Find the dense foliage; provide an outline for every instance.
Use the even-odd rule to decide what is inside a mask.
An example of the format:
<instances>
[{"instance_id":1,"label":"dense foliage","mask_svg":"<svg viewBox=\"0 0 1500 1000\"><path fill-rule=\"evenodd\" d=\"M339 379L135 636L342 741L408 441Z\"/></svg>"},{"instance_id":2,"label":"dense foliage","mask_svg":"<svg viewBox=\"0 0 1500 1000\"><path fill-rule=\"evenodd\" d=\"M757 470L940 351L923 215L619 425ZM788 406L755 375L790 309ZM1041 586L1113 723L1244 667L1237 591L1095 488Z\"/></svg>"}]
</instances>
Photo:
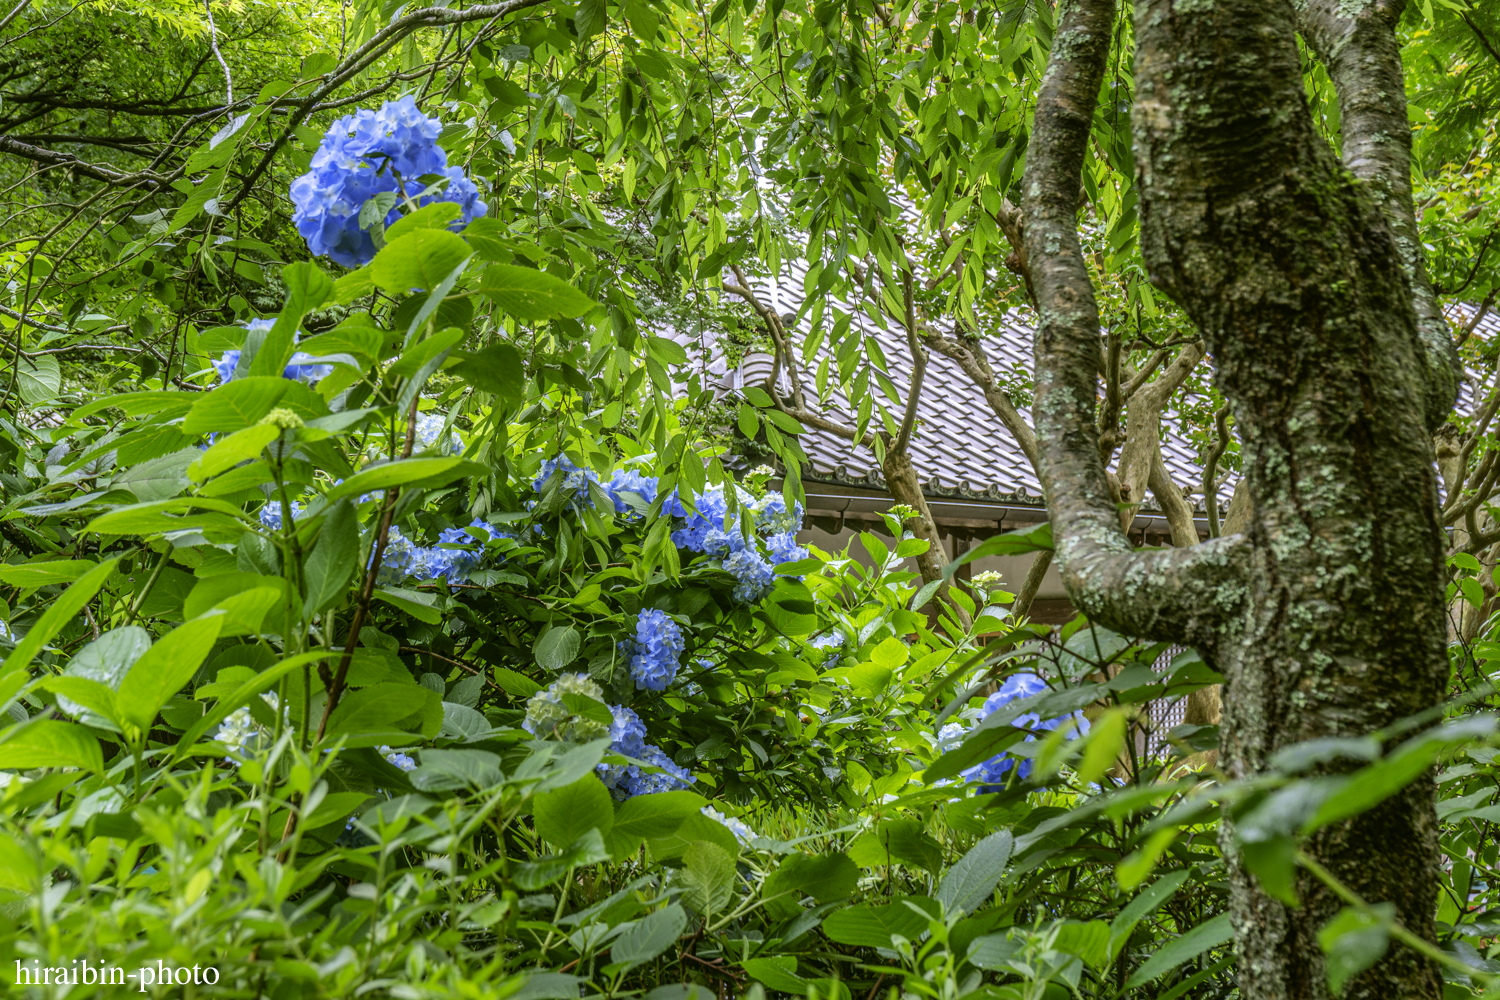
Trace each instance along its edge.
<instances>
[{"instance_id":1,"label":"dense foliage","mask_svg":"<svg viewBox=\"0 0 1500 1000\"><path fill-rule=\"evenodd\" d=\"M1295 746L1265 775L1219 773L1213 724L1158 727L1149 711L1221 680L1194 652L1124 637L1080 618L1054 629L1012 613L1020 583L922 572L921 512L899 506L840 553L800 545L803 418L839 425L881 457L908 439L909 386L826 298L836 293L877 322L906 322L914 351L970 344L1030 298L1004 237L1054 13L1048 5L557 4L520 2L470 15L367 3L254 6L114 3L83 11L37 2L0 21L7 43L3 344L9 357L0 427L0 800L0 980L57 969L215 968L190 995L567 998L626 995L993 998L1236 996L1225 865L1247 865L1278 899L1332 890L1348 905L1321 937L1333 990L1393 946L1425 949L1463 998L1499 984L1495 695L1494 390L1453 426L1453 703L1391 731ZM1407 14L1427 236L1442 293L1488 310L1500 285L1492 236L1496 14L1447 3ZM1111 385L1145 380L1191 337L1183 316L1152 294L1135 246L1126 17L1082 222L1110 328ZM1299 851L1306 838L1387 798L1438 765L1445 855L1439 943L1418 940ZM685 345L710 339L801 361L812 393L792 403L759 390L728 396ZM1185 374L1171 390L1185 435L1232 470L1235 446L1207 377ZM726 287L795 259L810 265L796 332ZM991 538L962 557L1047 551L1046 528ZM1338 138L1326 77L1309 63L1309 98ZM1464 345L1476 372L1494 371L1495 345L1476 337ZM998 380L1024 406L1025 371Z\"/></svg>"}]
</instances>

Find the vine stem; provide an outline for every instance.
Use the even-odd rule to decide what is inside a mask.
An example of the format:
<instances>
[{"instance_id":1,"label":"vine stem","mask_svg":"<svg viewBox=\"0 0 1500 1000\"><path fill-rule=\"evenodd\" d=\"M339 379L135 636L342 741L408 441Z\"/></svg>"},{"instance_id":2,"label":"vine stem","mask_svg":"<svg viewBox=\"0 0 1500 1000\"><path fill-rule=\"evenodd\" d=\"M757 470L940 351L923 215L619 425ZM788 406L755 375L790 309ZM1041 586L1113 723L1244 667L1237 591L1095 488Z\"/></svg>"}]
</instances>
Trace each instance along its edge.
<instances>
[{"instance_id":1,"label":"vine stem","mask_svg":"<svg viewBox=\"0 0 1500 1000\"><path fill-rule=\"evenodd\" d=\"M1317 861L1303 851L1298 851L1297 862L1321 881L1343 901L1383 925L1391 936L1425 957L1488 987L1500 985L1500 976L1472 967L1412 932L1397 921L1386 917ZM1497 995L1494 990L1487 990L1485 997Z\"/></svg>"}]
</instances>

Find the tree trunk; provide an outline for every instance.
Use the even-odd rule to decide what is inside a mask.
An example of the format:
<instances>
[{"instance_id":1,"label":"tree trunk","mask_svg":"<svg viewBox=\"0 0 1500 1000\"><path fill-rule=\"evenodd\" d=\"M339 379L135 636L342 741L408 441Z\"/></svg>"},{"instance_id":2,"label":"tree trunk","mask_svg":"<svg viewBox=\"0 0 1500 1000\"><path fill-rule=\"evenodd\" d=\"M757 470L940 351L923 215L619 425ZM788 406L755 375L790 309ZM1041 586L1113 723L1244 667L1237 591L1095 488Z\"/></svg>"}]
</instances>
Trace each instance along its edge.
<instances>
[{"instance_id":1,"label":"tree trunk","mask_svg":"<svg viewBox=\"0 0 1500 1000\"><path fill-rule=\"evenodd\" d=\"M1079 172L1109 40L1112 3L1077 0L1064 6L1039 97L1025 180L1027 237L1041 314L1037 338L1036 427L1062 573L1078 606L1092 618L1126 633L1193 643L1225 675L1222 764L1232 778L1253 776L1281 746L1313 738L1361 736L1439 702L1446 682L1443 545L1430 423L1452 404L1443 347L1419 328L1410 281L1386 217L1361 180L1345 172L1313 128L1305 99L1291 4L1283 0L1137 0L1134 126L1143 245L1152 280L1185 308L1206 341L1240 433L1249 512L1247 531L1186 549L1133 553L1113 514L1093 427L1099 317L1075 236ZM1403 925L1431 940L1439 858L1430 777L1355 819L1321 830L1304 848L1367 901L1392 902ZM1241 994L1248 1000L1297 1000L1329 997L1318 932L1342 905L1320 882L1298 875L1299 909L1268 897L1239 863L1227 823L1225 837ZM1443 985L1432 963L1394 943L1381 961L1346 984L1347 998L1438 998Z\"/></svg>"},{"instance_id":2,"label":"tree trunk","mask_svg":"<svg viewBox=\"0 0 1500 1000\"><path fill-rule=\"evenodd\" d=\"M882 471L888 487L897 503L914 508L919 513L906 521L904 527L917 538L929 541L928 550L916 557L917 565L925 583L940 578L948 559L912 462L905 451L887 451L882 465Z\"/></svg>"}]
</instances>

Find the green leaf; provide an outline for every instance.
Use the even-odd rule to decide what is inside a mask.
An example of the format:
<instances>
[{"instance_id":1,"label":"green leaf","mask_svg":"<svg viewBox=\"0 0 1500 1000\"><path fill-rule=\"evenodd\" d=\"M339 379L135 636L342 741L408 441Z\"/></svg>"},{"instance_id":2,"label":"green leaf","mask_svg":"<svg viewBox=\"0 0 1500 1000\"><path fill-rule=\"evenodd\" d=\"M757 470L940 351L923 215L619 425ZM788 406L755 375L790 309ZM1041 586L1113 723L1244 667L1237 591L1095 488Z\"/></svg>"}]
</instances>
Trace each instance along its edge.
<instances>
[{"instance_id":1,"label":"green leaf","mask_svg":"<svg viewBox=\"0 0 1500 1000\"><path fill-rule=\"evenodd\" d=\"M1124 745L1127 721L1127 711L1121 707L1109 710L1093 724L1089 733L1083 756L1077 768L1078 780L1084 785L1096 783L1119 757Z\"/></svg>"},{"instance_id":2,"label":"green leaf","mask_svg":"<svg viewBox=\"0 0 1500 1000\"><path fill-rule=\"evenodd\" d=\"M578 632L569 625L550 629L538 638L534 647L534 655L539 666L551 673L556 673L574 661L578 655L581 643Z\"/></svg>"},{"instance_id":3,"label":"green leaf","mask_svg":"<svg viewBox=\"0 0 1500 1000\"><path fill-rule=\"evenodd\" d=\"M1191 873L1184 870L1166 874L1154 882L1123 908L1111 923L1110 957L1115 958L1126 944L1139 921L1173 896L1187 879Z\"/></svg>"},{"instance_id":4,"label":"green leaf","mask_svg":"<svg viewBox=\"0 0 1500 1000\"><path fill-rule=\"evenodd\" d=\"M824 933L833 941L844 944L875 948L892 948L892 936L898 935L912 941L928 930L929 919L936 916L937 904L928 897L897 896L892 903L881 905L862 904L837 911L826 918L823 925ZM906 904L912 902L917 908Z\"/></svg>"},{"instance_id":5,"label":"green leaf","mask_svg":"<svg viewBox=\"0 0 1500 1000\"><path fill-rule=\"evenodd\" d=\"M181 492L188 484L188 471L205 454L195 447L188 447L146 461L132 467L116 480L115 485L130 491L138 501L146 503L172 498Z\"/></svg>"},{"instance_id":6,"label":"green leaf","mask_svg":"<svg viewBox=\"0 0 1500 1000\"><path fill-rule=\"evenodd\" d=\"M673 903L624 926L611 946L611 962L633 968L658 957L674 943L687 927L687 915L680 905Z\"/></svg>"},{"instance_id":7,"label":"green leaf","mask_svg":"<svg viewBox=\"0 0 1500 1000\"><path fill-rule=\"evenodd\" d=\"M367 792L333 792L325 795L317 804L312 811L301 820L304 830L313 830L335 823L343 824L349 816L371 797Z\"/></svg>"},{"instance_id":8,"label":"green leaf","mask_svg":"<svg viewBox=\"0 0 1500 1000\"><path fill-rule=\"evenodd\" d=\"M684 819L674 832L666 837L649 839L647 843L652 858L658 861L665 861L681 857L693 842L704 841L716 844L731 857L737 857L740 846L734 834L720 822L698 813L694 813Z\"/></svg>"},{"instance_id":9,"label":"green leaf","mask_svg":"<svg viewBox=\"0 0 1500 1000\"><path fill-rule=\"evenodd\" d=\"M682 889L681 900L707 919L726 910L733 899L736 877L734 854L726 852L720 845L707 841L694 841L688 845L683 854L683 868L679 870L673 880L673 885Z\"/></svg>"},{"instance_id":10,"label":"green leaf","mask_svg":"<svg viewBox=\"0 0 1500 1000\"><path fill-rule=\"evenodd\" d=\"M420 766L409 773L409 779L418 790L438 792L464 789L481 790L498 785L504 778L499 766L500 758L494 753L475 749L425 750L420 751Z\"/></svg>"},{"instance_id":11,"label":"green leaf","mask_svg":"<svg viewBox=\"0 0 1500 1000\"><path fill-rule=\"evenodd\" d=\"M55 355L46 354L35 358L21 357L17 375L17 384L22 401L32 406L41 406L56 398L61 391L62 383L61 369Z\"/></svg>"},{"instance_id":12,"label":"green leaf","mask_svg":"<svg viewBox=\"0 0 1500 1000\"><path fill-rule=\"evenodd\" d=\"M112 696L105 702L111 711L94 710L110 721L102 728L117 728L120 721L117 705L113 696L131 667L151 646L151 634L140 626L125 626L107 632L78 651L65 667L63 679L85 680L103 686ZM59 705L86 725L98 725L100 720L79 711L84 705L95 708L81 698L71 699L63 688L53 688L60 694Z\"/></svg>"},{"instance_id":13,"label":"green leaf","mask_svg":"<svg viewBox=\"0 0 1500 1000\"><path fill-rule=\"evenodd\" d=\"M806 996L808 981L797 975L797 959L790 955L774 955L761 958L746 959L740 963L749 975L770 989L798 996Z\"/></svg>"},{"instance_id":14,"label":"green leaf","mask_svg":"<svg viewBox=\"0 0 1500 1000\"><path fill-rule=\"evenodd\" d=\"M395 377L421 379L420 373L431 365L432 360L445 358L450 350L462 341L466 335L464 331L455 327L442 330L412 344L404 350L399 359L392 364L388 370L388 374Z\"/></svg>"},{"instance_id":15,"label":"green leaf","mask_svg":"<svg viewBox=\"0 0 1500 1000\"><path fill-rule=\"evenodd\" d=\"M345 746L365 746L392 743L408 737L426 723L428 711L437 713L434 731L441 725L441 698L436 692L408 683L386 682L344 694L329 720L327 738L346 736Z\"/></svg>"},{"instance_id":16,"label":"green leaf","mask_svg":"<svg viewBox=\"0 0 1500 1000\"><path fill-rule=\"evenodd\" d=\"M601 32L604 28L608 20L605 0L581 0L573 18L580 40L586 39Z\"/></svg>"},{"instance_id":17,"label":"green leaf","mask_svg":"<svg viewBox=\"0 0 1500 1000\"><path fill-rule=\"evenodd\" d=\"M288 658L273 665L245 681L229 695L221 698L213 708L184 732L174 751L174 759L181 759L189 754L199 739L212 729L216 727L235 710L249 703L251 699L275 686L282 677L295 670L333 654L321 650Z\"/></svg>"},{"instance_id":18,"label":"green leaf","mask_svg":"<svg viewBox=\"0 0 1500 1000\"><path fill-rule=\"evenodd\" d=\"M1325 969L1330 989L1336 995L1341 994L1348 980L1374 965L1386 952L1389 942L1388 926L1395 916L1394 904L1388 902L1374 905L1375 914L1348 906L1344 908L1320 930L1318 940L1326 958Z\"/></svg>"},{"instance_id":19,"label":"green leaf","mask_svg":"<svg viewBox=\"0 0 1500 1000\"><path fill-rule=\"evenodd\" d=\"M371 274L377 286L391 294L404 295L415 289L434 290L470 256L472 251L461 237L444 229L416 228L397 239L392 240L378 252L371 264Z\"/></svg>"},{"instance_id":20,"label":"green leaf","mask_svg":"<svg viewBox=\"0 0 1500 1000\"><path fill-rule=\"evenodd\" d=\"M512 344L502 341L493 343L477 352L461 355L461 360L448 370L477 389L505 399L522 399L525 394L525 366L520 354Z\"/></svg>"},{"instance_id":21,"label":"green leaf","mask_svg":"<svg viewBox=\"0 0 1500 1000\"><path fill-rule=\"evenodd\" d=\"M103 772L103 756L97 740L83 726L44 718L17 726L0 735L0 768L23 770L48 767L73 767L96 773Z\"/></svg>"},{"instance_id":22,"label":"green leaf","mask_svg":"<svg viewBox=\"0 0 1500 1000\"><path fill-rule=\"evenodd\" d=\"M593 864L609 859L608 853L604 848L602 837L597 829L589 829L566 851L539 859L535 862L517 865L513 871L513 879L518 888L527 891L539 890L577 867Z\"/></svg>"},{"instance_id":23,"label":"green leaf","mask_svg":"<svg viewBox=\"0 0 1500 1000\"><path fill-rule=\"evenodd\" d=\"M826 855L813 856L797 853L786 856L777 870L767 877L762 887L762 896L773 913L783 917L795 916L802 910L798 904L803 896L812 896L819 904L848 898L857 886L861 869L843 851Z\"/></svg>"},{"instance_id":24,"label":"green leaf","mask_svg":"<svg viewBox=\"0 0 1500 1000\"><path fill-rule=\"evenodd\" d=\"M1128 987L1135 988L1153 980L1208 950L1228 942L1233 935L1228 912L1222 913L1195 927L1158 950L1139 968L1131 976L1127 983Z\"/></svg>"},{"instance_id":25,"label":"green leaf","mask_svg":"<svg viewBox=\"0 0 1500 1000\"><path fill-rule=\"evenodd\" d=\"M1289 906L1299 905L1295 890L1296 856L1297 846L1295 840L1288 836L1274 836L1263 840L1240 843L1241 854L1246 867L1254 874L1267 894Z\"/></svg>"},{"instance_id":26,"label":"green leaf","mask_svg":"<svg viewBox=\"0 0 1500 1000\"><path fill-rule=\"evenodd\" d=\"M914 819L891 819L880 822L873 831L860 835L849 847L849 855L861 868L872 868L896 863L935 872L942 866L942 847L923 830L921 821Z\"/></svg>"},{"instance_id":27,"label":"green leaf","mask_svg":"<svg viewBox=\"0 0 1500 1000\"><path fill-rule=\"evenodd\" d=\"M291 383L278 375L240 378L217 387L197 400L186 415L181 426L182 432L192 437L212 432L233 431L252 426L268 414L286 392Z\"/></svg>"},{"instance_id":28,"label":"green leaf","mask_svg":"<svg viewBox=\"0 0 1500 1000\"><path fill-rule=\"evenodd\" d=\"M1096 920L1083 923L1067 922L1060 927L1054 945L1055 950L1080 957L1091 968L1103 970L1110 962L1109 949L1110 933L1109 926L1102 921Z\"/></svg>"},{"instance_id":29,"label":"green leaf","mask_svg":"<svg viewBox=\"0 0 1500 1000\"><path fill-rule=\"evenodd\" d=\"M188 474L194 481L202 482L245 462L256 458L267 445L278 439L281 433L281 427L268 424L262 425L258 424L235 432L217 441L189 467Z\"/></svg>"},{"instance_id":30,"label":"green leaf","mask_svg":"<svg viewBox=\"0 0 1500 1000\"><path fill-rule=\"evenodd\" d=\"M535 827L538 836L555 847L564 847L574 842L584 831L595 828L607 839L614 821L614 811L609 792L597 777L589 775L574 783L536 796L534 809Z\"/></svg>"},{"instance_id":31,"label":"green leaf","mask_svg":"<svg viewBox=\"0 0 1500 1000\"><path fill-rule=\"evenodd\" d=\"M598 304L565 281L539 270L511 265L491 265L484 270L479 291L491 299L506 314L527 322L536 322L561 317L578 317Z\"/></svg>"},{"instance_id":32,"label":"green leaf","mask_svg":"<svg viewBox=\"0 0 1500 1000\"><path fill-rule=\"evenodd\" d=\"M298 329L304 315L320 307L335 294L334 281L311 261L299 261L282 267L282 279L287 291L283 305L271 329L265 333L263 341L250 362L248 374L252 377L280 377L293 353Z\"/></svg>"},{"instance_id":33,"label":"green leaf","mask_svg":"<svg viewBox=\"0 0 1500 1000\"><path fill-rule=\"evenodd\" d=\"M219 636L224 617L223 613L214 613L185 623L159 639L135 663L120 684L118 702L122 717L143 731L148 730L163 705L192 678Z\"/></svg>"},{"instance_id":34,"label":"green leaf","mask_svg":"<svg viewBox=\"0 0 1500 1000\"><path fill-rule=\"evenodd\" d=\"M348 499L337 502L327 510L317 541L308 555L303 570L305 589L304 614L310 617L335 604L343 594L360 555L359 528L356 511Z\"/></svg>"},{"instance_id":35,"label":"green leaf","mask_svg":"<svg viewBox=\"0 0 1500 1000\"><path fill-rule=\"evenodd\" d=\"M386 229L385 236L387 243L396 240L418 229L448 229L450 223L460 216L463 208L455 202L439 201L422 207L401 218Z\"/></svg>"},{"instance_id":36,"label":"green leaf","mask_svg":"<svg viewBox=\"0 0 1500 1000\"><path fill-rule=\"evenodd\" d=\"M487 475L489 470L482 466L457 457L430 457L402 459L369 467L345 479L343 483L329 490L326 497L329 502L345 497L401 486L412 486L431 489L446 485L462 477Z\"/></svg>"},{"instance_id":37,"label":"green leaf","mask_svg":"<svg viewBox=\"0 0 1500 1000\"><path fill-rule=\"evenodd\" d=\"M1473 716L1443 725L1408 739L1385 758L1353 773L1342 787L1326 799L1300 832L1304 835L1372 808L1422 775L1440 755L1452 748L1475 740L1487 738L1495 730L1496 720L1488 716Z\"/></svg>"},{"instance_id":38,"label":"green leaf","mask_svg":"<svg viewBox=\"0 0 1500 1000\"><path fill-rule=\"evenodd\" d=\"M96 565L81 576L62 594L48 604L47 609L11 652L0 668L0 677L25 669L59 631L76 617L85 605L97 592L116 567L118 559L110 559Z\"/></svg>"},{"instance_id":39,"label":"green leaf","mask_svg":"<svg viewBox=\"0 0 1500 1000\"><path fill-rule=\"evenodd\" d=\"M38 562L0 565L0 583L27 590L58 583L70 583L85 574L97 564L88 560L47 560Z\"/></svg>"},{"instance_id":40,"label":"green leaf","mask_svg":"<svg viewBox=\"0 0 1500 1000\"><path fill-rule=\"evenodd\" d=\"M973 847L945 873L939 884L935 895L949 913L959 910L970 914L990 897L1004 872L1014 848L1014 836L1007 830L1002 830L986 837Z\"/></svg>"},{"instance_id":41,"label":"green leaf","mask_svg":"<svg viewBox=\"0 0 1500 1000\"><path fill-rule=\"evenodd\" d=\"M610 835L611 852L616 859L622 859L635 851L643 839L659 840L673 836L690 817L697 815L707 800L697 793L679 790L632 797L621 805L615 817Z\"/></svg>"}]
</instances>

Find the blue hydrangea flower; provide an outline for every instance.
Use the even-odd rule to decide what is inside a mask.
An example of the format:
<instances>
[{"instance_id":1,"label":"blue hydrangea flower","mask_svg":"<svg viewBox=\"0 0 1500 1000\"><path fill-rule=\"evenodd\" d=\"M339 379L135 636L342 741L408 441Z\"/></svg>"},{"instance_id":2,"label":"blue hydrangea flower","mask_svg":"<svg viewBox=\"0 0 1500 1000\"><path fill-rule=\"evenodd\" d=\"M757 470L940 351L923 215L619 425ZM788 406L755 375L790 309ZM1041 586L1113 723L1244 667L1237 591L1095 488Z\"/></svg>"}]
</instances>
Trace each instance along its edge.
<instances>
[{"instance_id":1,"label":"blue hydrangea flower","mask_svg":"<svg viewBox=\"0 0 1500 1000\"><path fill-rule=\"evenodd\" d=\"M379 582L386 584L398 584L414 572L421 563L420 548L402 533L398 527L393 526L389 530L378 577ZM373 547L371 557L373 561Z\"/></svg>"},{"instance_id":2,"label":"blue hydrangea flower","mask_svg":"<svg viewBox=\"0 0 1500 1000\"><path fill-rule=\"evenodd\" d=\"M663 503L663 512L680 519L677 527L672 534L672 540L677 547L697 552L716 553L734 544L725 528L728 511L722 486L714 485L707 489L695 499L695 512L690 512L675 492ZM737 525L733 534L739 535Z\"/></svg>"},{"instance_id":3,"label":"blue hydrangea flower","mask_svg":"<svg viewBox=\"0 0 1500 1000\"><path fill-rule=\"evenodd\" d=\"M778 566L785 563L796 562L807 558L809 554L807 549L797 544L794 531L774 534L766 539L766 544L770 553L772 564Z\"/></svg>"},{"instance_id":4,"label":"blue hydrangea flower","mask_svg":"<svg viewBox=\"0 0 1500 1000\"><path fill-rule=\"evenodd\" d=\"M829 651L823 660L820 669L827 669L833 662L837 661L845 643L845 638L842 633L835 629L827 633L815 637L809 641L810 645L818 649L825 649Z\"/></svg>"},{"instance_id":5,"label":"blue hydrangea flower","mask_svg":"<svg viewBox=\"0 0 1500 1000\"><path fill-rule=\"evenodd\" d=\"M560 491L566 495L570 495L569 504L575 509L592 508L593 499L588 487L588 482L599 482L597 475L592 469L580 468L564 453L544 461L533 484L533 490L540 493L555 473L561 473Z\"/></svg>"},{"instance_id":6,"label":"blue hydrangea flower","mask_svg":"<svg viewBox=\"0 0 1500 1000\"><path fill-rule=\"evenodd\" d=\"M804 510L800 502L795 503L793 509L788 510L784 497L779 493L768 493L752 505L757 531L769 535L800 532L802 526Z\"/></svg>"},{"instance_id":7,"label":"blue hydrangea flower","mask_svg":"<svg viewBox=\"0 0 1500 1000\"><path fill-rule=\"evenodd\" d=\"M655 500L659 481L657 477L643 475L636 469L617 469L604 487L613 500L616 514L635 515L635 510L621 494L628 492L636 494L644 504L649 505Z\"/></svg>"},{"instance_id":8,"label":"blue hydrangea flower","mask_svg":"<svg viewBox=\"0 0 1500 1000\"><path fill-rule=\"evenodd\" d=\"M758 836L755 832L743 822L737 818L727 816L710 806L705 806L699 811L703 815L720 823L730 830L741 843L748 844Z\"/></svg>"},{"instance_id":9,"label":"blue hydrangea flower","mask_svg":"<svg viewBox=\"0 0 1500 1000\"><path fill-rule=\"evenodd\" d=\"M437 143L443 127L439 119L425 116L410 95L386 104L377 111L362 109L333 123L311 159L309 172L292 181L290 194L294 207L293 221L314 256L328 256L345 267L357 268L371 261L377 251L371 234L359 226L359 215L366 202L378 193L393 192L415 200L419 207L437 201L457 203L462 211L450 226L456 232L488 211L476 187L459 166L449 166L446 153ZM424 196L427 174L447 180L444 189ZM384 224L389 226L401 217L399 202L386 213Z\"/></svg>"},{"instance_id":10,"label":"blue hydrangea flower","mask_svg":"<svg viewBox=\"0 0 1500 1000\"><path fill-rule=\"evenodd\" d=\"M313 363L317 361L313 355L299 351L294 353L283 372L285 378L306 383L310 385L331 374L334 368L331 364ZM213 365L220 383L226 383L234 380L239 361L242 355L242 350L231 350L225 352ZM276 321L268 318L251 319L245 328L253 332L270 330Z\"/></svg>"},{"instance_id":11,"label":"blue hydrangea flower","mask_svg":"<svg viewBox=\"0 0 1500 1000\"><path fill-rule=\"evenodd\" d=\"M680 658L686 647L678 625L664 612L657 609L644 609L638 615L634 640L630 645L630 671L638 689L664 691L674 678L680 665Z\"/></svg>"},{"instance_id":12,"label":"blue hydrangea flower","mask_svg":"<svg viewBox=\"0 0 1500 1000\"><path fill-rule=\"evenodd\" d=\"M1037 675L1029 673L1018 673L1006 679L999 689L987 698L981 710L982 718L986 718L1001 707L1017 699L1031 697L1049 689L1046 683ZM981 794L1001 790L1005 776L1018 761L1003 752L961 773L965 780L979 784ZM1011 723L1018 728L1055 730L1070 718L1074 719L1080 733L1087 733L1089 726L1087 719L1078 711L1053 719L1041 720L1036 712L1024 713ZM1028 757L1019 760L1018 775L1022 780L1030 776L1034 762ZM1032 743L1037 737L1029 732L1023 741Z\"/></svg>"},{"instance_id":13,"label":"blue hydrangea flower","mask_svg":"<svg viewBox=\"0 0 1500 1000\"><path fill-rule=\"evenodd\" d=\"M261 509L258 516L260 521L264 526L273 531L281 531L283 524L282 509L280 500L272 497ZM289 505L294 522L302 512L302 505L296 501L291 501Z\"/></svg>"},{"instance_id":14,"label":"blue hydrangea flower","mask_svg":"<svg viewBox=\"0 0 1500 1000\"><path fill-rule=\"evenodd\" d=\"M417 416L414 438L423 450L435 448L443 455L461 455L464 448L463 441L456 430L451 431L447 441L438 442L443 430L447 423L446 415L435 413L424 413Z\"/></svg>"},{"instance_id":15,"label":"blue hydrangea flower","mask_svg":"<svg viewBox=\"0 0 1500 1000\"><path fill-rule=\"evenodd\" d=\"M620 783L627 797L660 792L685 789L697 779L685 769L679 766L658 747L648 744L640 759L666 773L647 772L633 766Z\"/></svg>"},{"instance_id":16,"label":"blue hydrangea flower","mask_svg":"<svg viewBox=\"0 0 1500 1000\"><path fill-rule=\"evenodd\" d=\"M417 764L411 756L394 750L389 745L382 745L378 749L388 762L403 771L410 772L416 768Z\"/></svg>"},{"instance_id":17,"label":"blue hydrangea flower","mask_svg":"<svg viewBox=\"0 0 1500 1000\"><path fill-rule=\"evenodd\" d=\"M775 577L773 565L763 557L757 549L748 547L732 553L723 560L723 567L737 579L732 594L736 601L748 605L757 604L774 589Z\"/></svg>"}]
</instances>

